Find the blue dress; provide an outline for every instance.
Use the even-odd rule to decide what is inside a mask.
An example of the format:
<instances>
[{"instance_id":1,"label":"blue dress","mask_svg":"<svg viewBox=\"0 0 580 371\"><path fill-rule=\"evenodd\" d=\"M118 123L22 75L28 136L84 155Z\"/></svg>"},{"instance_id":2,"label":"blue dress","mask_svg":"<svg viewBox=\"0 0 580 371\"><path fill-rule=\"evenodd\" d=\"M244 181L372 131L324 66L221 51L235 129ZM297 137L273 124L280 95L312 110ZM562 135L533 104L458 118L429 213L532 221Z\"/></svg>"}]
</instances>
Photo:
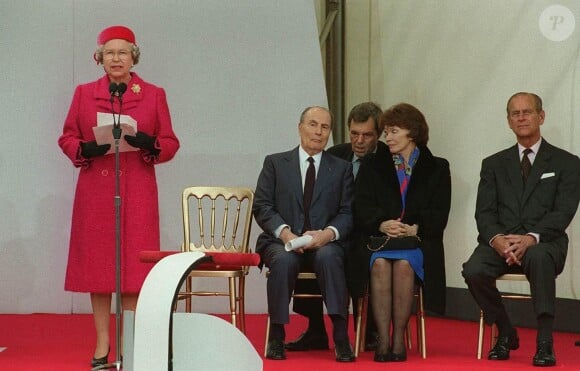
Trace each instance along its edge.
<instances>
[{"instance_id":1,"label":"blue dress","mask_svg":"<svg viewBox=\"0 0 580 371\"><path fill-rule=\"evenodd\" d=\"M418 245L417 248L411 249L401 250L379 251L375 252L371 255L369 269L371 269L374 262L377 258L382 258L390 260L404 260L408 261L414 271L416 276L422 281L424 281L423 254ZM410 180L412 173L412 169L418 158L420 153L418 146L412 153L407 166L405 165L403 157L398 154L394 154L393 158L397 171L397 176L399 181L403 210L401 216L401 220L404 214L407 186Z\"/></svg>"}]
</instances>

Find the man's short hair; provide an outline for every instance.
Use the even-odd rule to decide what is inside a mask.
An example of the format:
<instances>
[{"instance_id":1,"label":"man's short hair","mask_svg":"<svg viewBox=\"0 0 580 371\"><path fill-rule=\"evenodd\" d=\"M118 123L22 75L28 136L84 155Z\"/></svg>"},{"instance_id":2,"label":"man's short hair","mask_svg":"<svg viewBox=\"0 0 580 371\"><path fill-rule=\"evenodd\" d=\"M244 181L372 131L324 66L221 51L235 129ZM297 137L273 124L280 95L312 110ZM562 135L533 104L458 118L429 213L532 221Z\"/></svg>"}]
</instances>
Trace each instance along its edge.
<instances>
[{"instance_id":1,"label":"man's short hair","mask_svg":"<svg viewBox=\"0 0 580 371\"><path fill-rule=\"evenodd\" d=\"M375 124L375 128L376 132L380 135L385 127L381 123L380 117L382 113L381 107L377 104L373 102L364 102L354 106L351 110L348 116L347 122L350 129L351 122L365 122L372 117Z\"/></svg>"},{"instance_id":2,"label":"man's short hair","mask_svg":"<svg viewBox=\"0 0 580 371\"><path fill-rule=\"evenodd\" d=\"M543 106L542 99L536 94L528 92L518 92L514 94L508 99L508 101L506 107L507 114L509 115L509 104L511 103L512 99L518 96L529 96L533 98L534 99L536 108L536 112L540 112L543 110Z\"/></svg>"},{"instance_id":3,"label":"man's short hair","mask_svg":"<svg viewBox=\"0 0 580 371\"><path fill-rule=\"evenodd\" d=\"M308 106L310 107L306 107L302 112L300 116L300 123L304 122L305 117L308 112L312 109L317 108L321 109L329 113L331 122L330 123L331 128L333 125L334 118L332 113L328 108L320 106Z\"/></svg>"}]
</instances>

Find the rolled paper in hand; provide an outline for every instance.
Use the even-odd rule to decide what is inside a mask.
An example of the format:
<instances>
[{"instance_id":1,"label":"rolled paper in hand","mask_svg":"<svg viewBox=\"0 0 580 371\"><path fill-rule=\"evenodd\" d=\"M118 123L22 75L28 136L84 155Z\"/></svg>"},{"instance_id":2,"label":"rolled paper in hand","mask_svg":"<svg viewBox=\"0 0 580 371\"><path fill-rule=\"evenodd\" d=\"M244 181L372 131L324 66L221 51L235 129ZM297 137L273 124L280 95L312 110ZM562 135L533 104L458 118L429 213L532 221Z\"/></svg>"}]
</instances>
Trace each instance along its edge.
<instances>
[{"instance_id":1,"label":"rolled paper in hand","mask_svg":"<svg viewBox=\"0 0 580 371\"><path fill-rule=\"evenodd\" d=\"M285 244L285 250L289 252L294 250L298 248L304 247L306 245L312 240L312 236L310 235L303 235L292 240Z\"/></svg>"}]
</instances>

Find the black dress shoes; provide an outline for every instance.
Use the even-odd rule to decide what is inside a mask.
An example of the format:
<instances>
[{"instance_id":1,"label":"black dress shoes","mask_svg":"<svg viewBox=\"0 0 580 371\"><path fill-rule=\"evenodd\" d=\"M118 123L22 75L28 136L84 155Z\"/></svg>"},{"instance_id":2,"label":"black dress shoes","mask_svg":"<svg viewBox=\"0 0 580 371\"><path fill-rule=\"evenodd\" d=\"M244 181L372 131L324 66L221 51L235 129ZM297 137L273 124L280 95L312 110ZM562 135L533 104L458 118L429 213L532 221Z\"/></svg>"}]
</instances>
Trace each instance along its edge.
<instances>
[{"instance_id":1,"label":"black dress shoes","mask_svg":"<svg viewBox=\"0 0 580 371\"><path fill-rule=\"evenodd\" d=\"M316 333L311 331L307 331L302 334L294 341L286 343L285 346L286 350L291 351L323 350L328 350L329 348L327 335L324 333Z\"/></svg>"},{"instance_id":2,"label":"black dress shoes","mask_svg":"<svg viewBox=\"0 0 580 371\"><path fill-rule=\"evenodd\" d=\"M269 340L268 343L267 347L266 356L267 359L276 360L282 360L286 359L286 356L283 341L279 340Z\"/></svg>"},{"instance_id":3,"label":"black dress shoes","mask_svg":"<svg viewBox=\"0 0 580 371\"><path fill-rule=\"evenodd\" d=\"M335 347L335 351L336 361L339 362L353 362L355 359L354 353L350 344L348 341L339 341L341 342L336 342Z\"/></svg>"},{"instance_id":4,"label":"black dress shoes","mask_svg":"<svg viewBox=\"0 0 580 371\"><path fill-rule=\"evenodd\" d=\"M519 338L515 329L510 335L506 336L499 336L495 345L492 349L488 354L488 360L509 360L510 350L515 350L519 348Z\"/></svg>"},{"instance_id":5,"label":"black dress shoes","mask_svg":"<svg viewBox=\"0 0 580 371\"><path fill-rule=\"evenodd\" d=\"M556 361L553 349L553 345L552 341L539 341L537 344L537 349L535 354L533 358L533 366L545 367L556 366Z\"/></svg>"}]
</instances>

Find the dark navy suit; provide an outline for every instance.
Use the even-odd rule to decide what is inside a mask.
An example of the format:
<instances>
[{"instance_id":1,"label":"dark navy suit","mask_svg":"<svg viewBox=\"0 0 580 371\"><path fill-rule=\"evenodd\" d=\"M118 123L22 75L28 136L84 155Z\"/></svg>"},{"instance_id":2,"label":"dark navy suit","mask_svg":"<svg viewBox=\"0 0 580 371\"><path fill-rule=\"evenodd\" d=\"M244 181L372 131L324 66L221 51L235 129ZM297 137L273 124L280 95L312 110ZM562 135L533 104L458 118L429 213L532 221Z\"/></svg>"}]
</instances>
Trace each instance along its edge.
<instances>
[{"instance_id":1,"label":"dark navy suit","mask_svg":"<svg viewBox=\"0 0 580 371\"><path fill-rule=\"evenodd\" d=\"M282 240L274 236L275 230L283 224L288 225L294 234L301 235L304 231L304 214L302 181L300 169L298 147L290 151L266 156L257 184L253 208L255 220L264 232L258 237L256 252L260 254L262 261L270 270L267 286L268 310L272 324L285 324L289 322L289 302L294 289L297 276L304 264L309 264L317 275L318 283L329 314L336 314L347 317L348 300L344 267L345 250L348 245L345 239L349 237L353 224L351 207L354 189L353 184L352 165L348 162L323 152L316 179L310 211L311 230L322 230L329 226L335 227L339 234L339 239L311 252L300 254L285 251Z\"/></svg>"}]
</instances>

